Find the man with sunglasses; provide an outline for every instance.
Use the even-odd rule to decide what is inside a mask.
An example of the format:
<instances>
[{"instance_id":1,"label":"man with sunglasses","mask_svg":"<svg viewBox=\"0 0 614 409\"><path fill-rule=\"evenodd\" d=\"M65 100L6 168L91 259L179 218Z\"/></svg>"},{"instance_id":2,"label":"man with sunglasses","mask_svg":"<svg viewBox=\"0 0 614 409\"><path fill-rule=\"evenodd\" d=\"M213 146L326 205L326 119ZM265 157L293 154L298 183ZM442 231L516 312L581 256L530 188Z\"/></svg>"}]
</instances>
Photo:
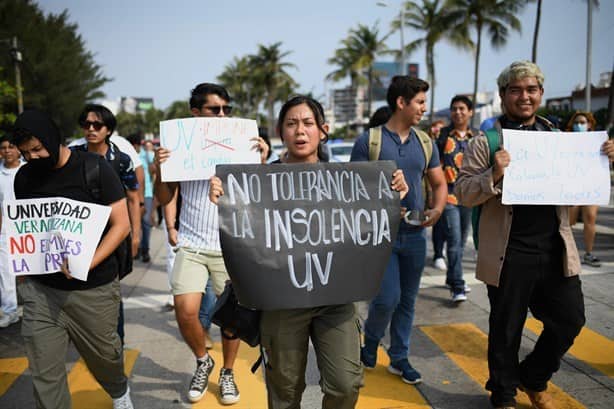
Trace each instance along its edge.
<instances>
[{"instance_id":1,"label":"man with sunglasses","mask_svg":"<svg viewBox=\"0 0 614 409\"><path fill-rule=\"evenodd\" d=\"M197 367L189 387L188 397L191 402L198 402L206 392L209 378L215 363L207 351L205 343L206 332L199 319L199 311L206 284L210 277L214 291L218 296L223 290L226 282L229 278L224 265L219 238L218 209L208 198L209 180L173 182L161 183L160 165L171 155L171 151L160 147L155 153L156 173L154 193L162 205L171 205L171 212L165 212L170 243L177 243L177 253L172 272L171 284L173 293L176 317L181 334L195 356ZM230 98L225 88L215 84L203 83L198 85L191 91L190 108L193 117L225 117L231 113ZM223 361L219 381L220 399L223 404L233 404L239 401L240 395L234 379L233 368L240 343L239 339L227 339L222 337ZM181 197L179 224L179 232L175 228L175 220L171 213L174 209L173 201L177 200L178 190ZM262 163L266 163L268 147L262 138L255 138L257 143L255 147L261 152Z\"/></svg>"},{"instance_id":2,"label":"man with sunglasses","mask_svg":"<svg viewBox=\"0 0 614 409\"><path fill-rule=\"evenodd\" d=\"M85 151L100 154L109 163L119 177L126 193L132 234L132 240L131 247L132 255L136 254L140 242L141 230L141 219L139 185L131 158L110 141L110 136L114 131L117 123L114 115L108 108L97 104L87 104L81 113L78 120L79 124L84 131L86 144L73 146L69 149L76 151ZM120 310L118 324L118 330L123 346L124 342L124 322L123 303L120 299ZM130 271L120 271L121 275Z\"/></svg>"}]
</instances>

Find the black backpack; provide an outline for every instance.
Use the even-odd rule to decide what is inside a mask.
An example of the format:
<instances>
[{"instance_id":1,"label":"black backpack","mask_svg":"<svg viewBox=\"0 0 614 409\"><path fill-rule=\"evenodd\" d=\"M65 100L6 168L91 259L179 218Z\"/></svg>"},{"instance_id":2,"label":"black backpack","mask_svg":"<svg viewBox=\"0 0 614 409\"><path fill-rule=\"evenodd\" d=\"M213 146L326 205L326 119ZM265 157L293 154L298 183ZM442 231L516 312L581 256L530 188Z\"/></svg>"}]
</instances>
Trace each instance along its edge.
<instances>
[{"instance_id":1,"label":"black backpack","mask_svg":"<svg viewBox=\"0 0 614 409\"><path fill-rule=\"evenodd\" d=\"M86 186L96 201L99 201L101 197L101 188L102 190L100 170L99 158L93 154L86 153L84 167L83 167ZM133 267L133 260L131 248L132 238L130 232L127 237L123 240L115 250L114 254L117 258L119 270L119 279L122 279L132 271ZM114 159L110 164L119 177L119 156L117 153Z\"/></svg>"}]
</instances>

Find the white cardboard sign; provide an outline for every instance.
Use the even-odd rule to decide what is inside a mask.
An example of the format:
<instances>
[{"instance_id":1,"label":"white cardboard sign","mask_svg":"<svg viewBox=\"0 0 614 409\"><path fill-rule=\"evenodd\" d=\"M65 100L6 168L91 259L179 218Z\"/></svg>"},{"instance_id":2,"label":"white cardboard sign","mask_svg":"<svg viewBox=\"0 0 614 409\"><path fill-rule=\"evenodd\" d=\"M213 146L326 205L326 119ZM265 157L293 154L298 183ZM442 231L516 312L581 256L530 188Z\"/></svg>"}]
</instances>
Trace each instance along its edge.
<instances>
[{"instance_id":1,"label":"white cardboard sign","mask_svg":"<svg viewBox=\"0 0 614 409\"><path fill-rule=\"evenodd\" d=\"M257 124L255 120L236 118L214 118L194 117L164 121L160 122L160 146L171 151L170 158L161 165L162 182L175 181L200 180L208 179L215 174L215 166L222 164L247 164L260 163L260 153L252 148L256 142L250 139L258 136Z\"/></svg>"},{"instance_id":2,"label":"white cardboard sign","mask_svg":"<svg viewBox=\"0 0 614 409\"><path fill-rule=\"evenodd\" d=\"M510 130L503 129L503 143L511 158L509 166L504 171L502 204L598 205L607 205L610 197L610 178L608 157L601 152L601 146L607 139L606 131L594 132L542 132Z\"/></svg>"},{"instance_id":3,"label":"white cardboard sign","mask_svg":"<svg viewBox=\"0 0 614 409\"><path fill-rule=\"evenodd\" d=\"M86 281L92 259L111 211L110 207L86 202L82 202L60 197L53 198L14 200L3 202L3 228L7 236L8 266L15 275L34 275L60 272L63 261L67 258L69 271L74 278Z\"/></svg>"}]
</instances>

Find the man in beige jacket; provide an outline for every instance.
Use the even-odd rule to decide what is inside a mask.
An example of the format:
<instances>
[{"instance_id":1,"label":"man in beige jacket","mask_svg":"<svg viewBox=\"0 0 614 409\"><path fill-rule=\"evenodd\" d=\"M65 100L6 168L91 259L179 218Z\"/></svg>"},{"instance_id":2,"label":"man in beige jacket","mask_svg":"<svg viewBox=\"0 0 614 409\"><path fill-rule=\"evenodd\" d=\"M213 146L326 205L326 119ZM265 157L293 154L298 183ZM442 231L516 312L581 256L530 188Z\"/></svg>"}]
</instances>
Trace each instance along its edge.
<instances>
[{"instance_id":1,"label":"man in beige jacket","mask_svg":"<svg viewBox=\"0 0 614 409\"><path fill-rule=\"evenodd\" d=\"M551 397L546 392L547 382L559 368L561 358L573 343L585 321L583 296L578 275L581 270L579 258L569 223L568 206L536 205L503 205L501 201L501 188L506 167L510 164L510 154L502 148L501 128L531 131L550 131L553 127L550 122L536 115L542 99L544 77L538 66L528 61L514 62L502 72L497 80L504 113L494 125L499 135L499 149L491 160L487 139L483 134L473 139L466 151L455 190L460 203L465 206L482 206L479 228L479 247L476 277L487 284L490 307L488 349L489 379L485 388L491 392L490 402L497 408L515 408L516 388L526 391L535 408L548 409L555 407ZM518 353L528 308L545 326L532 352L519 364ZM602 151L614 161L614 143L610 140L603 145Z\"/></svg>"}]
</instances>

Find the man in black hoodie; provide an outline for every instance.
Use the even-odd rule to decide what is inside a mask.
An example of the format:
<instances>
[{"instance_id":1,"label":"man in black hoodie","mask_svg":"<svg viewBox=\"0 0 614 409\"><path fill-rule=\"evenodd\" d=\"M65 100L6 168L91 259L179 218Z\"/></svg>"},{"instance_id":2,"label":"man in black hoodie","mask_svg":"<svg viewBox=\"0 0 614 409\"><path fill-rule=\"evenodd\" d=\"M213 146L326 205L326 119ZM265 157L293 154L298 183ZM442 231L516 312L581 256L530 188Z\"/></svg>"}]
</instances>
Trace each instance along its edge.
<instances>
[{"instance_id":1,"label":"man in black hoodie","mask_svg":"<svg viewBox=\"0 0 614 409\"><path fill-rule=\"evenodd\" d=\"M65 262L60 271L50 274L28 276L20 284L18 290L24 302L22 333L31 371L37 408L71 408L71 399L66 378L65 357L69 339L73 342L93 375L113 400L113 408L133 408L124 369L121 342L116 330L120 300L117 261L114 251L130 230L125 194L118 176L102 157L86 152L72 152L62 144L58 128L45 113L37 110L28 110L19 115L15 123L14 143L27 161L14 178L15 195L17 199L30 199L62 196L74 200L110 206L111 210L107 226L92 259L87 281L72 279L69 267ZM86 168L98 162L100 192L96 195L85 179Z\"/></svg>"}]
</instances>

